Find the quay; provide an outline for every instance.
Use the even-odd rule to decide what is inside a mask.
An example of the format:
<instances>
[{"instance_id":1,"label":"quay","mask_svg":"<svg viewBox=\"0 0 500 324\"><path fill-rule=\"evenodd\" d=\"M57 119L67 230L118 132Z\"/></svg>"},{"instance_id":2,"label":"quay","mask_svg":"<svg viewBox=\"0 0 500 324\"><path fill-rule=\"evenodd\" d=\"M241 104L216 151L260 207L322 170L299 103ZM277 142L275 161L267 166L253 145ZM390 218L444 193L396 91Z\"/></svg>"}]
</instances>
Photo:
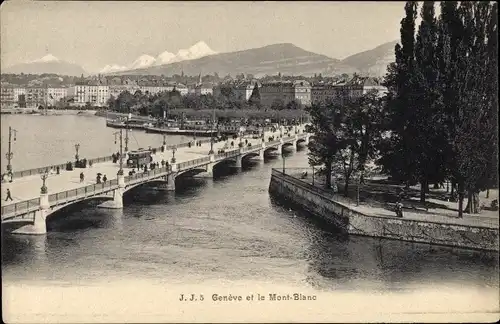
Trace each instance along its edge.
<instances>
[{"instance_id":1,"label":"quay","mask_svg":"<svg viewBox=\"0 0 500 324\"><path fill-rule=\"evenodd\" d=\"M489 251L499 251L499 221L498 214L493 217L478 215L465 215L461 218L444 215L435 215L412 213L405 213L404 218L396 217L395 213L382 208L363 206L355 206L337 201L332 193L301 179L296 175L287 174L287 170L273 169L269 187L270 194L274 196L285 200L309 212L330 224L336 229L348 234L424 243Z\"/></svg>"},{"instance_id":2,"label":"quay","mask_svg":"<svg viewBox=\"0 0 500 324\"><path fill-rule=\"evenodd\" d=\"M216 142L203 141L200 147L191 142L168 147L164 145L152 155L153 163L165 161L170 165L130 175L131 169L120 163L114 163L106 158L86 168L74 168L71 172L61 168L60 174L30 172L9 182L2 183L2 198L6 196L6 190L9 189L14 200L6 202L2 199L1 216L2 227L18 234L46 234L46 219L59 210L76 203L92 199L98 200L101 208L123 208L123 194L129 190L147 183L154 183L158 190L175 191L175 183L186 177L198 175L212 178L214 167L227 167L232 165L237 168L241 168L243 161L250 158L262 161L268 152L273 151L281 153L284 148L289 147L296 149L298 145L308 144L310 135L304 132L304 126L297 126L293 132L286 132L284 127L274 132L264 132L264 138L243 137ZM99 172L109 179L105 182L97 183L96 176ZM84 181L80 181L79 172L84 172L85 176ZM127 160L127 152L124 152L123 160ZM229 145L232 141L234 146Z\"/></svg>"}]
</instances>

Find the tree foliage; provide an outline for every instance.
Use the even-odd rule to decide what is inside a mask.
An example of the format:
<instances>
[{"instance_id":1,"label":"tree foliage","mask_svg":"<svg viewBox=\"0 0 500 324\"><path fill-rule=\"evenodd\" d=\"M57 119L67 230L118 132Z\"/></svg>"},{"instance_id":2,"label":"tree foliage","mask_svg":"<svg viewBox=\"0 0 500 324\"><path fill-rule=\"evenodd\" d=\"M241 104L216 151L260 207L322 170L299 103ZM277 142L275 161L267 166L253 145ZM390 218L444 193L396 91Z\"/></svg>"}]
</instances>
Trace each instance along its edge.
<instances>
[{"instance_id":1,"label":"tree foliage","mask_svg":"<svg viewBox=\"0 0 500 324\"><path fill-rule=\"evenodd\" d=\"M459 212L461 216L464 194L468 193L467 212L477 212L477 193L498 182L497 165L497 141L498 102L496 91L498 86L497 63L498 50L497 43L497 4L488 2L467 2L445 1L440 3L442 13L436 19L433 0L422 3L421 13L422 21L415 36L416 3L410 1L405 4L406 17L401 21L401 44L395 46L395 63L390 65L384 81L388 88L386 112L388 117L386 128L392 134L379 144L382 155L379 161L392 176L408 183L421 182L421 200L425 202L425 193L429 182L440 182L448 178L458 185L459 201Z\"/></svg>"}]
</instances>

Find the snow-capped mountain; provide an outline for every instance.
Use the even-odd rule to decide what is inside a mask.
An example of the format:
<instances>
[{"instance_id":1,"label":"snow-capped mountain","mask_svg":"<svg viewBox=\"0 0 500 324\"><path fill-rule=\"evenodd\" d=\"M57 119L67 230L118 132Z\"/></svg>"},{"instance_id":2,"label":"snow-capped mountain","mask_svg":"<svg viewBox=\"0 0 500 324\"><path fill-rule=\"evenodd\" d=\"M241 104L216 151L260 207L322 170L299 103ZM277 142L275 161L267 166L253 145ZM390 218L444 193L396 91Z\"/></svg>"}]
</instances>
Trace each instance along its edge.
<instances>
[{"instance_id":1,"label":"snow-capped mountain","mask_svg":"<svg viewBox=\"0 0 500 324\"><path fill-rule=\"evenodd\" d=\"M60 59L51 54L48 54L40 58L26 63L30 63L47 62L59 62L60 60Z\"/></svg>"},{"instance_id":2,"label":"snow-capped mountain","mask_svg":"<svg viewBox=\"0 0 500 324\"><path fill-rule=\"evenodd\" d=\"M76 64L67 62L58 58L51 54L47 54L41 58L10 66L1 69L1 73L11 73L18 74L22 73L27 74L35 74L52 73L62 75L66 75L79 76L82 74L87 74L87 72L80 66Z\"/></svg>"},{"instance_id":3,"label":"snow-capped mountain","mask_svg":"<svg viewBox=\"0 0 500 324\"><path fill-rule=\"evenodd\" d=\"M217 54L217 52L213 51L205 42L201 41L186 49L180 49L176 54L166 51L159 54L156 58L147 54L143 54L133 62L126 66L122 66L115 64L105 66L98 72L103 73L109 73L121 71L139 69L157 65L161 65L188 60L192 60L211 55Z\"/></svg>"}]
</instances>

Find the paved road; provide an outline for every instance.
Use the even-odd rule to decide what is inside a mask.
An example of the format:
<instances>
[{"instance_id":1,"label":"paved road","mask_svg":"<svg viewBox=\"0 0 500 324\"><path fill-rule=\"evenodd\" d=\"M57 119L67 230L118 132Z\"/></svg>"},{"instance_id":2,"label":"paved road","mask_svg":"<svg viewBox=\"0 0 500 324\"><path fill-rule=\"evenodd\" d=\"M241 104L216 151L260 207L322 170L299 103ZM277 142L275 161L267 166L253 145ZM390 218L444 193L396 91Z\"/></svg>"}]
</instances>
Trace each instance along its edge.
<instances>
[{"instance_id":1,"label":"paved road","mask_svg":"<svg viewBox=\"0 0 500 324\"><path fill-rule=\"evenodd\" d=\"M95 164L91 168L79 169L75 169L72 171L63 171L58 175L54 173L50 174L46 182L49 194L55 193L78 188L96 183L97 172L107 176L108 180L116 179L119 168L119 163L104 162ZM34 175L16 179L11 183L3 183L1 187L2 206L5 206L22 201L36 198L40 196L40 188L42 185L42 181L39 175ZM175 155L176 159L176 163L180 163L208 156L210 148L210 143L206 143L199 147L194 146L177 149ZM173 151L169 150L162 153L158 151L153 157L153 161L161 163L162 160L171 161ZM240 140L230 138L227 142L214 143L214 149L215 153L226 145L228 146L233 140L236 149ZM249 136L245 137L253 146L261 143L261 139L253 139ZM267 131L264 135L266 139L270 136L274 136L278 139L279 131L272 133ZM13 201L5 201L7 189L10 189ZM84 172L85 178L82 183L79 178L80 172ZM128 175L129 168L124 168L125 175ZM127 160L124 157L124 166Z\"/></svg>"}]
</instances>

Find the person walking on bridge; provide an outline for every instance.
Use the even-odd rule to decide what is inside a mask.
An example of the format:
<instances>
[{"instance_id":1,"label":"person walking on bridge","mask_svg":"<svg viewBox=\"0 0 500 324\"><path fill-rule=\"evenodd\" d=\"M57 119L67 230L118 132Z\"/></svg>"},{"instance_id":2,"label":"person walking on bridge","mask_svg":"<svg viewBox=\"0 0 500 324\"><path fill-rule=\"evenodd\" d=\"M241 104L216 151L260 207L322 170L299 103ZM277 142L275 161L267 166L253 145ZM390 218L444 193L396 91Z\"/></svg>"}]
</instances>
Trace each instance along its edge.
<instances>
[{"instance_id":1,"label":"person walking on bridge","mask_svg":"<svg viewBox=\"0 0 500 324\"><path fill-rule=\"evenodd\" d=\"M80 174L80 182L81 184L84 180L84 174L82 171Z\"/></svg>"},{"instance_id":2,"label":"person walking on bridge","mask_svg":"<svg viewBox=\"0 0 500 324\"><path fill-rule=\"evenodd\" d=\"M14 200L12 199L10 189L7 189L6 193L6 197L5 201L8 201L10 199L12 201Z\"/></svg>"}]
</instances>

